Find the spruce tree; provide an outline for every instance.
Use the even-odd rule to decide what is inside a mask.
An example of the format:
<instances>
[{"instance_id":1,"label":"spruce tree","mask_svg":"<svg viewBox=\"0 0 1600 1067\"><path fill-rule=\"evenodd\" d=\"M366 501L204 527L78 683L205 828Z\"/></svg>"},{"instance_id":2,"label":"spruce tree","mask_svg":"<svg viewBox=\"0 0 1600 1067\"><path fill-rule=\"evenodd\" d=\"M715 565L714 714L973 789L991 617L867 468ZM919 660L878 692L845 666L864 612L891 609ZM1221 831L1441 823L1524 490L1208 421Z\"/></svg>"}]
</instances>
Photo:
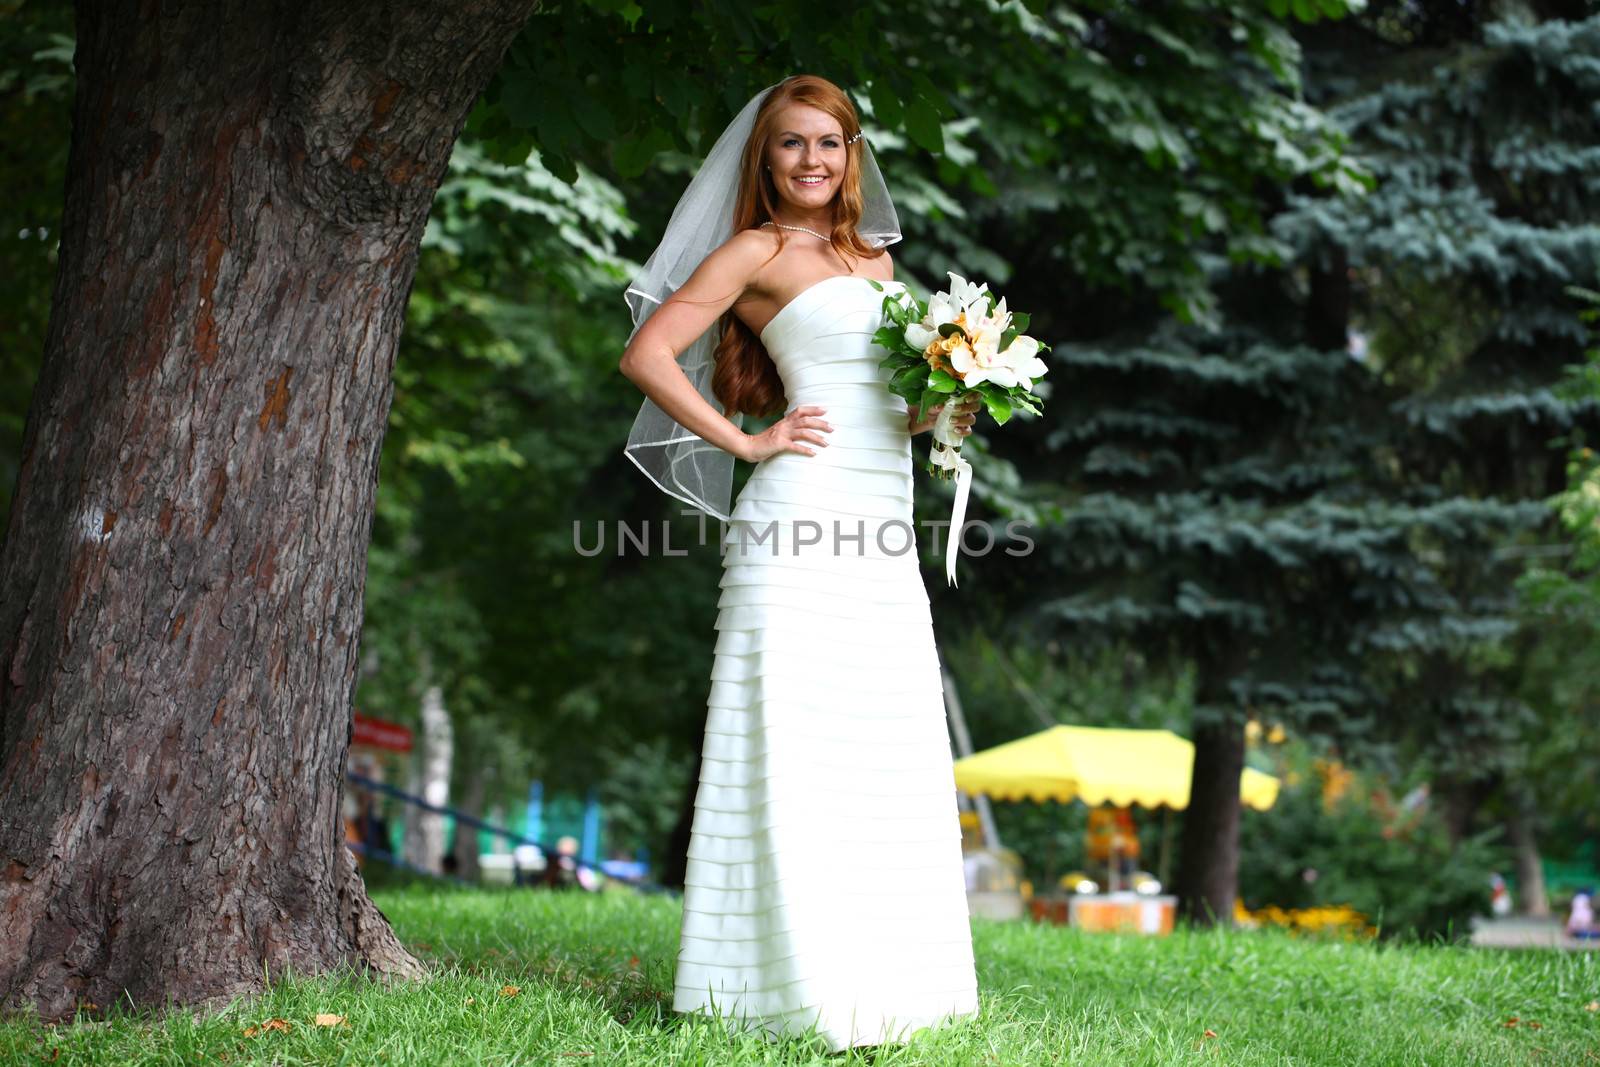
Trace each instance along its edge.
<instances>
[{"instance_id":1,"label":"spruce tree","mask_svg":"<svg viewBox=\"0 0 1600 1067\"><path fill-rule=\"evenodd\" d=\"M1600 106L1600 17L1490 22L1479 27L1439 18L1406 23L1384 12L1359 38L1331 30L1308 44L1312 81L1347 97L1324 105L1349 133L1380 181L1372 195L1352 204L1294 198L1275 224L1301 255L1346 266L1348 325L1365 345L1372 371L1392 394L1380 491L1386 499L1431 517L1412 531L1414 552L1434 577L1418 609L1361 635L1370 679L1385 695L1382 739L1435 768L1448 822L1459 836L1471 827L1473 809L1498 793L1517 849L1532 849L1519 767L1541 688L1550 689L1554 675L1534 669L1541 639L1516 590L1517 575L1564 539L1545 500L1565 485L1564 439L1595 430L1600 412L1593 397L1562 393L1566 365L1580 362L1585 339L1579 304L1566 288L1593 279L1600 260L1600 183L1594 114ZM1334 72L1360 69L1361 91L1348 92Z\"/></svg>"},{"instance_id":2,"label":"spruce tree","mask_svg":"<svg viewBox=\"0 0 1600 1067\"><path fill-rule=\"evenodd\" d=\"M1522 718L1512 687L1528 635L1520 633L1514 589L1521 545L1553 536L1543 497L1561 487L1562 457L1550 440L1596 417L1592 402L1562 399L1551 389L1582 348L1578 322L1562 284L1592 277L1596 248L1591 175L1597 22L1406 26L1381 9L1358 24L1307 31L1307 99L1332 113L1377 181L1366 196L1334 196L1305 186L1286 189L1264 240L1278 245L1281 268L1216 267L1224 327L1215 332L1141 319L1053 351L1049 417L1004 442L1021 484L990 485L983 497L995 510L1044 522L1039 552L1021 561L982 568L985 579L1024 591L1040 605L1032 620L1051 635L1080 643L1130 638L1149 655L1193 662L1197 668L1196 759L1178 879L1185 912L1200 921L1231 916L1234 892L1245 719L1266 715L1370 753L1429 737L1428 757L1456 767L1510 751Z\"/></svg>"}]
</instances>

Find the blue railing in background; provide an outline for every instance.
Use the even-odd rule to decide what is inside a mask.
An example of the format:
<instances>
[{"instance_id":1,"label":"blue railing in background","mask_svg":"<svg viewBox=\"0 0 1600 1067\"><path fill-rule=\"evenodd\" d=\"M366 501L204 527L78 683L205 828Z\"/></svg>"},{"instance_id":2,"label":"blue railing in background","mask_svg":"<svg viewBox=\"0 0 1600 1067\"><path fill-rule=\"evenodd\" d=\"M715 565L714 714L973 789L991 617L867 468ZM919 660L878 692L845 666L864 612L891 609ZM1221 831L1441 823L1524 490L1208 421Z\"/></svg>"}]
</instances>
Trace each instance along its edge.
<instances>
[{"instance_id":1,"label":"blue railing in background","mask_svg":"<svg viewBox=\"0 0 1600 1067\"><path fill-rule=\"evenodd\" d=\"M458 824L485 831L506 839L514 849L520 844L537 848L548 865L559 853L552 847L449 806L436 805L419 796L353 771L347 771L346 779L357 787L388 796L431 813L451 816ZM363 855L417 874L469 884L458 878L429 871L408 863L388 852L351 843L352 849ZM576 866L587 868L608 878L647 892L664 892L664 887L640 878L631 878L607 871L604 864L594 863L577 856L568 857Z\"/></svg>"}]
</instances>

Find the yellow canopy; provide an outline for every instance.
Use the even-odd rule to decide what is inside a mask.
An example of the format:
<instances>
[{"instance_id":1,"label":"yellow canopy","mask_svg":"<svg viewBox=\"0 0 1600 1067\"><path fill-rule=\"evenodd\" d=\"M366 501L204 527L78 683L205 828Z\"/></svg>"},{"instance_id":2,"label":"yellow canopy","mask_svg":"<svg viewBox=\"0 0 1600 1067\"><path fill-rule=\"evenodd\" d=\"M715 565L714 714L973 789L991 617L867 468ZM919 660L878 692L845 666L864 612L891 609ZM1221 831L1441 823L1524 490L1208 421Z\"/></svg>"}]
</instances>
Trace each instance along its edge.
<instances>
[{"instance_id":1,"label":"yellow canopy","mask_svg":"<svg viewBox=\"0 0 1600 1067\"><path fill-rule=\"evenodd\" d=\"M1189 799L1193 754L1193 743L1167 730L1101 728L1061 725L955 761L955 782L962 790L1004 800L1023 799L1069 801L1080 799L1091 805L1101 804L1186 807ZM1276 777L1246 767L1240 780L1243 803L1260 811L1270 808L1275 801L1280 783Z\"/></svg>"}]
</instances>

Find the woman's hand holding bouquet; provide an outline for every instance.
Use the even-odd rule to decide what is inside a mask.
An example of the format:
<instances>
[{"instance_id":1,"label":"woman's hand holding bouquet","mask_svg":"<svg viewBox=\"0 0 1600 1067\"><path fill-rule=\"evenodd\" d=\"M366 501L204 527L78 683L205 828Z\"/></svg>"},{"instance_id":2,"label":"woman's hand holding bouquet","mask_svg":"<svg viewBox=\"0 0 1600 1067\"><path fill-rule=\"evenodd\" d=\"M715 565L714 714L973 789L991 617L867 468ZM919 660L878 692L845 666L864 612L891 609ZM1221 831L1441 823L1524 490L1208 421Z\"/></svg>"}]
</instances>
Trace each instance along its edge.
<instances>
[{"instance_id":1,"label":"woman's hand holding bouquet","mask_svg":"<svg viewBox=\"0 0 1600 1067\"><path fill-rule=\"evenodd\" d=\"M955 566L972 468L960 455L962 436L955 420L971 408L956 401L978 399L998 424L1004 424L1018 408L1041 415L1040 400L1031 393L1033 382L1048 370L1038 354L1049 349L1025 334L1030 316L1008 311L1004 297L997 301L986 284L975 285L951 271L949 291L934 293L924 305L903 288L884 296L883 323L873 340L888 353L879 365L892 373L888 388L920 413L944 404L932 427L933 443L925 469L937 477L956 480L956 494L945 552L947 581L955 585Z\"/></svg>"}]
</instances>

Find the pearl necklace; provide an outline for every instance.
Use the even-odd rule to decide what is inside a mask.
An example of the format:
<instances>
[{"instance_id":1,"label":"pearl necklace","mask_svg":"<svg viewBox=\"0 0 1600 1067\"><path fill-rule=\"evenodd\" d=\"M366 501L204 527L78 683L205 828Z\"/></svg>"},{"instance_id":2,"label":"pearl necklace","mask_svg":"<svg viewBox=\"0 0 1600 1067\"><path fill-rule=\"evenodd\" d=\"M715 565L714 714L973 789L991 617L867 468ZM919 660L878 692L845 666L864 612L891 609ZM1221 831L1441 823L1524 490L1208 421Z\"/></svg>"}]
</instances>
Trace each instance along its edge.
<instances>
[{"instance_id":1,"label":"pearl necklace","mask_svg":"<svg viewBox=\"0 0 1600 1067\"><path fill-rule=\"evenodd\" d=\"M783 224L779 224L770 220L761 224L764 226L776 226L780 228L807 233L817 237L822 240L831 242L831 237L805 227Z\"/></svg>"}]
</instances>

